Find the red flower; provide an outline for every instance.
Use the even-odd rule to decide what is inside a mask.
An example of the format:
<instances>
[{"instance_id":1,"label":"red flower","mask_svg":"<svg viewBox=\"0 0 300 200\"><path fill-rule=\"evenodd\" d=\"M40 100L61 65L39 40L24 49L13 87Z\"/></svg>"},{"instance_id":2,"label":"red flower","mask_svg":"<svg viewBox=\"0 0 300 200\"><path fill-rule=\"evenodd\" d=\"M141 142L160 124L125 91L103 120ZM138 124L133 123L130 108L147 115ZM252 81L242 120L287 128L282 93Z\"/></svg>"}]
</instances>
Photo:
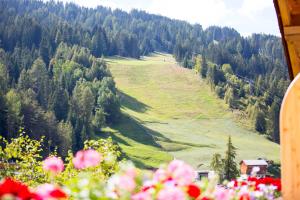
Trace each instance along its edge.
<instances>
[{"instance_id":1,"label":"red flower","mask_svg":"<svg viewBox=\"0 0 300 200\"><path fill-rule=\"evenodd\" d=\"M256 182L258 179L255 177L248 177L248 181L252 182Z\"/></svg>"},{"instance_id":2,"label":"red flower","mask_svg":"<svg viewBox=\"0 0 300 200\"><path fill-rule=\"evenodd\" d=\"M253 177L249 177L248 180L249 182L253 182L254 186L255 184L255 189L258 190L259 190L259 189L258 185L262 184L267 185L271 185L276 186L278 191L281 191L281 179L268 177L258 179L258 178Z\"/></svg>"},{"instance_id":3,"label":"red flower","mask_svg":"<svg viewBox=\"0 0 300 200\"><path fill-rule=\"evenodd\" d=\"M240 196L239 200L250 200L250 198L249 194L244 194Z\"/></svg>"},{"instance_id":4,"label":"red flower","mask_svg":"<svg viewBox=\"0 0 300 200\"><path fill-rule=\"evenodd\" d=\"M55 186L50 184L45 184L38 186L36 189L36 195L35 200L55 199L67 199L67 195L61 189L61 188Z\"/></svg>"},{"instance_id":5,"label":"red flower","mask_svg":"<svg viewBox=\"0 0 300 200\"><path fill-rule=\"evenodd\" d=\"M155 185L150 185L152 186L146 186L142 187L142 191L144 192L148 190L156 187Z\"/></svg>"},{"instance_id":6,"label":"red flower","mask_svg":"<svg viewBox=\"0 0 300 200\"><path fill-rule=\"evenodd\" d=\"M0 185L0 198L7 195L12 195L10 196L16 197L21 200L27 200L31 199L34 195L30 191L28 187L20 182L14 180L9 178L6 178Z\"/></svg>"},{"instance_id":7,"label":"red flower","mask_svg":"<svg viewBox=\"0 0 300 200\"><path fill-rule=\"evenodd\" d=\"M56 189L50 192L50 196L57 199L66 199L67 197L67 196L63 191L59 189Z\"/></svg>"},{"instance_id":8,"label":"red flower","mask_svg":"<svg viewBox=\"0 0 300 200\"><path fill-rule=\"evenodd\" d=\"M195 198L197 198L199 195L200 197L201 191L198 186L197 186L193 184L192 184L188 186L187 193L188 193L190 197Z\"/></svg>"},{"instance_id":9,"label":"red flower","mask_svg":"<svg viewBox=\"0 0 300 200\"><path fill-rule=\"evenodd\" d=\"M238 186L238 181L237 180L233 180L234 184L234 187L238 187L239 185Z\"/></svg>"},{"instance_id":10,"label":"red flower","mask_svg":"<svg viewBox=\"0 0 300 200\"><path fill-rule=\"evenodd\" d=\"M243 181L239 184L242 186L248 185L248 183L244 181Z\"/></svg>"}]
</instances>

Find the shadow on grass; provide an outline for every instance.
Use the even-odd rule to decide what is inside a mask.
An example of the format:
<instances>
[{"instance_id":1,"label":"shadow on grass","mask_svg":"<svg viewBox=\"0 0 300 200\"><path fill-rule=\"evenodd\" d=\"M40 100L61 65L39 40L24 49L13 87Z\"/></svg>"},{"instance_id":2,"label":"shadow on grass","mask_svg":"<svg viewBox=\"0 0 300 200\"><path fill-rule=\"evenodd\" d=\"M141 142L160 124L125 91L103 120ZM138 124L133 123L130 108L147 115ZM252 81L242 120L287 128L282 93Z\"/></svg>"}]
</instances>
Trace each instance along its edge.
<instances>
[{"instance_id":1,"label":"shadow on grass","mask_svg":"<svg viewBox=\"0 0 300 200\"><path fill-rule=\"evenodd\" d=\"M144 122L140 120L128 115L124 113L123 112L122 117L122 118L118 124L112 126L112 128L116 130L124 136L129 138L139 143L146 145L150 145L156 147L163 148L159 143L159 141L165 142L176 145L176 144L190 147L207 148L214 148L217 146L210 144L200 144L187 142L177 141L171 139L165 136L159 132L153 130L147 127L143 124ZM120 143L126 144L125 140L124 143L120 138L116 138L116 140L121 140Z\"/></svg>"},{"instance_id":2,"label":"shadow on grass","mask_svg":"<svg viewBox=\"0 0 300 200\"><path fill-rule=\"evenodd\" d=\"M121 118L119 122L111 126L111 128L117 130L119 133L128 138L142 144L161 148L161 147L155 140L153 135L152 135L154 131L148 128L143 125L137 120L130 116L124 113L123 112ZM157 135L161 135L160 133L156 132ZM120 139L121 138L116 138L116 140Z\"/></svg>"},{"instance_id":3,"label":"shadow on grass","mask_svg":"<svg viewBox=\"0 0 300 200\"><path fill-rule=\"evenodd\" d=\"M119 94L122 106L123 107L125 107L136 112L143 113L147 111L149 109L151 109L151 107L141 102L135 98L126 94L121 91L118 91L118 95Z\"/></svg>"}]
</instances>

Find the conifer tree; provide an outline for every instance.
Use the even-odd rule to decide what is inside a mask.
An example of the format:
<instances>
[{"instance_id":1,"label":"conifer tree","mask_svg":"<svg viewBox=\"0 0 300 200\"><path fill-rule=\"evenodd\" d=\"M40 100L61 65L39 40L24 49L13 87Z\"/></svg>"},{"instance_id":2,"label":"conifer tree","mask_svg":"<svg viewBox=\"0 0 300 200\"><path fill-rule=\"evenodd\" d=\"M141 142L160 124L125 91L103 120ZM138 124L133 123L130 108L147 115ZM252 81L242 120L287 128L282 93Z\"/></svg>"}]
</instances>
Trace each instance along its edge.
<instances>
[{"instance_id":1,"label":"conifer tree","mask_svg":"<svg viewBox=\"0 0 300 200\"><path fill-rule=\"evenodd\" d=\"M279 119L280 105L278 100L276 99L275 99L271 106L269 110L269 116L268 131L267 131L269 135L272 139L273 141L278 143L280 142L279 131Z\"/></svg>"},{"instance_id":2,"label":"conifer tree","mask_svg":"<svg viewBox=\"0 0 300 200\"><path fill-rule=\"evenodd\" d=\"M222 179L223 173L223 161L221 155L219 153L215 153L212 158L210 165L210 168L216 172L219 176L220 180Z\"/></svg>"},{"instance_id":3,"label":"conifer tree","mask_svg":"<svg viewBox=\"0 0 300 200\"><path fill-rule=\"evenodd\" d=\"M227 89L225 93L224 99L227 104L228 104L230 108L235 108L235 98L234 91L231 87Z\"/></svg>"},{"instance_id":4,"label":"conifer tree","mask_svg":"<svg viewBox=\"0 0 300 200\"><path fill-rule=\"evenodd\" d=\"M236 155L236 147L234 147L231 140L231 136L229 136L227 146L227 150L225 154L224 165L223 171L224 179L229 180L236 178L238 175L239 174L237 165L235 161Z\"/></svg>"},{"instance_id":5,"label":"conifer tree","mask_svg":"<svg viewBox=\"0 0 300 200\"><path fill-rule=\"evenodd\" d=\"M195 63L194 70L198 73L200 73L201 66L201 62L199 54L195 59Z\"/></svg>"},{"instance_id":6,"label":"conifer tree","mask_svg":"<svg viewBox=\"0 0 300 200\"><path fill-rule=\"evenodd\" d=\"M262 133L266 131L266 123L265 116L263 112L259 111L256 115L255 122L255 128L258 132Z\"/></svg>"},{"instance_id":7,"label":"conifer tree","mask_svg":"<svg viewBox=\"0 0 300 200\"><path fill-rule=\"evenodd\" d=\"M207 64L205 55L203 53L202 57L201 68L201 70L200 70L202 78L206 78L207 71L208 69L208 65Z\"/></svg>"}]
</instances>

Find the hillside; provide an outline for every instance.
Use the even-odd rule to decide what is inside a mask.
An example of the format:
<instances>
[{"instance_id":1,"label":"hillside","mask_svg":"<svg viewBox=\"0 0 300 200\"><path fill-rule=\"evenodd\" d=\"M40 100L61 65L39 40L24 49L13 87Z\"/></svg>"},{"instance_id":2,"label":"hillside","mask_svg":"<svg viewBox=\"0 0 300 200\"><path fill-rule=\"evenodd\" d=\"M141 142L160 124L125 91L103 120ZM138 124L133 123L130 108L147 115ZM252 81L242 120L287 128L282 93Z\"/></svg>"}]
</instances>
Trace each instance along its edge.
<instances>
[{"instance_id":1,"label":"hillside","mask_svg":"<svg viewBox=\"0 0 300 200\"><path fill-rule=\"evenodd\" d=\"M226 141L231 134L234 145L238 148L237 152L238 156L237 160L244 159L253 159L261 157L278 161L279 157L279 145L269 141L264 137L246 129L234 120L233 115L224 102L216 97L205 81L201 80L195 72L178 66L172 56L168 54L154 54L148 57L143 57L139 60L119 57L115 57L106 59L115 81L120 94L122 112L126 117L122 117L122 122L110 129L106 129L119 143L124 152L126 153L141 166L157 166L163 161L169 160L173 158L181 159L186 161L195 167L202 164L201 168L204 169L208 167L212 154L217 152L224 154ZM153 135L154 139L149 134Z\"/></svg>"},{"instance_id":2,"label":"hillside","mask_svg":"<svg viewBox=\"0 0 300 200\"><path fill-rule=\"evenodd\" d=\"M69 149L75 152L82 148L85 141L100 136L113 135L115 141L119 142L126 153L141 166L156 166L164 161L176 158L184 158L195 165L209 161L212 153L218 151L222 153L227 136L233 133L233 141L239 149L241 158L260 157L267 156L276 160L271 154L278 155L278 147L263 138L267 137L279 144L279 112L281 102L289 81L280 38L271 35L253 34L248 37L242 37L234 28L213 26L203 29L201 25L150 14L144 11L133 10L129 12L102 7L91 9L78 6L73 3L65 4L54 1L45 2L36 0L0 0L0 135L9 140L17 136L21 127L31 138L38 139L45 136L43 156L48 156L55 148L60 156L66 157ZM258 136L242 127L233 119L232 109L237 109L250 119L247 125L262 135ZM118 91L108 66L101 56L112 58L107 60L118 85ZM175 59L168 55L157 55L145 58L153 52L166 52L173 55ZM201 69L202 83L190 68ZM130 57L136 59L124 59L120 57ZM262 141L259 146L255 145L257 141ZM101 129L110 133L104 135ZM221 99L225 99L230 109ZM184 67L180 69L176 63ZM105 128L108 124L112 128ZM210 87L216 91L211 92Z\"/></svg>"}]
</instances>

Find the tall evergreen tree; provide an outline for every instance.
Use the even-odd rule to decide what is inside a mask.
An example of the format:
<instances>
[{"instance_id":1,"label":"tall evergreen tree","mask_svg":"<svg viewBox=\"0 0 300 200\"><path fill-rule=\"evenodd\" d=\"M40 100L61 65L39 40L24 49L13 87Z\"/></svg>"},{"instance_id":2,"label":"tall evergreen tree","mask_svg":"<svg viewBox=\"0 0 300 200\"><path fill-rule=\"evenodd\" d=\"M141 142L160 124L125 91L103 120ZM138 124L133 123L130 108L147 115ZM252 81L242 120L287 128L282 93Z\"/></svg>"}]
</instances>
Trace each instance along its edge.
<instances>
[{"instance_id":1,"label":"tall evergreen tree","mask_svg":"<svg viewBox=\"0 0 300 200\"><path fill-rule=\"evenodd\" d=\"M11 137L15 137L18 132L18 131L22 126L23 121L23 117L21 111L22 106L21 102L21 98L19 94L13 89L12 89L6 94L5 99L6 97L7 113L7 118L6 116L7 122L6 121L7 127L7 134Z\"/></svg>"},{"instance_id":2,"label":"tall evergreen tree","mask_svg":"<svg viewBox=\"0 0 300 200\"><path fill-rule=\"evenodd\" d=\"M208 65L206 60L206 56L203 54L202 56L201 67L200 71L202 78L206 78L207 73L208 69Z\"/></svg>"},{"instance_id":3,"label":"tall evergreen tree","mask_svg":"<svg viewBox=\"0 0 300 200\"><path fill-rule=\"evenodd\" d=\"M0 90L0 135L1 133L4 137L8 137L6 129L7 115L7 111L6 102L3 94Z\"/></svg>"},{"instance_id":4,"label":"tall evergreen tree","mask_svg":"<svg viewBox=\"0 0 300 200\"><path fill-rule=\"evenodd\" d=\"M266 130L266 123L265 116L263 112L259 111L256 115L255 122L255 127L256 131L261 132L259 133L264 133Z\"/></svg>"},{"instance_id":5,"label":"tall evergreen tree","mask_svg":"<svg viewBox=\"0 0 300 200\"><path fill-rule=\"evenodd\" d=\"M227 145L227 149L225 154L224 163L224 167L223 171L224 175L224 179L229 180L231 180L237 177L239 173L236 161L235 162L236 156L236 149L233 145L231 140L231 136L229 136Z\"/></svg>"},{"instance_id":6,"label":"tall evergreen tree","mask_svg":"<svg viewBox=\"0 0 300 200\"><path fill-rule=\"evenodd\" d=\"M218 175L220 180L222 180L223 176L223 167L224 169L223 163L224 165L222 158L220 154L216 153L215 153L212 158L210 165L210 168L215 171Z\"/></svg>"},{"instance_id":7,"label":"tall evergreen tree","mask_svg":"<svg viewBox=\"0 0 300 200\"><path fill-rule=\"evenodd\" d=\"M9 85L9 74L7 69L5 65L1 63L0 64L0 92L1 90L4 94L7 90Z\"/></svg>"},{"instance_id":8,"label":"tall evergreen tree","mask_svg":"<svg viewBox=\"0 0 300 200\"><path fill-rule=\"evenodd\" d=\"M236 101L234 91L234 89L230 87L226 90L224 98L225 102L229 105L230 108L235 108L236 106Z\"/></svg>"},{"instance_id":9,"label":"tall evergreen tree","mask_svg":"<svg viewBox=\"0 0 300 200\"><path fill-rule=\"evenodd\" d=\"M273 141L278 143L280 142L279 127L279 122L280 106L279 102L276 98L269 109L269 115L268 132L269 136L271 137Z\"/></svg>"}]
</instances>

